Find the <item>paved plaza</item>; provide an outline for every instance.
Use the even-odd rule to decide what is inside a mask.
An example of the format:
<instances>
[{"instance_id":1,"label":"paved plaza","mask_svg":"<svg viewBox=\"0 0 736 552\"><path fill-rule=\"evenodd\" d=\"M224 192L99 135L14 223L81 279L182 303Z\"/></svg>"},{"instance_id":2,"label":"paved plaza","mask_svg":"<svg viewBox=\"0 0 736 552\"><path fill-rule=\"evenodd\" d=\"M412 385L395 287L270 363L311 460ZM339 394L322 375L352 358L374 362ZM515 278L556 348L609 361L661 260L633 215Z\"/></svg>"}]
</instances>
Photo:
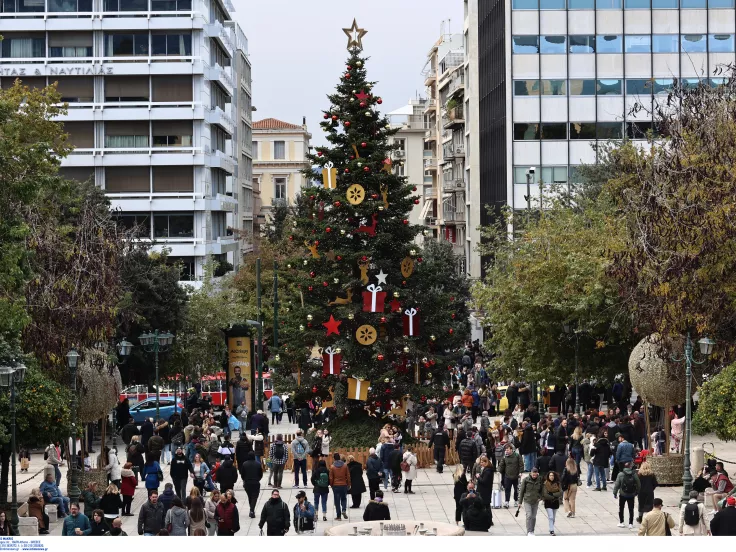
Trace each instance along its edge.
<instances>
[{"instance_id":1,"label":"paved plaza","mask_svg":"<svg viewBox=\"0 0 736 552\"><path fill-rule=\"evenodd\" d=\"M433 469L418 469L418 477L413 483L414 496L386 491L385 502L389 505L392 520L427 520L454 523L455 503L453 497L453 484L452 473L454 466L447 466L441 475ZM613 484L608 484L608 492L597 492L585 488L585 468L583 464L583 485L578 489L576 518L566 518L562 507L558 511L555 529L557 535L636 535L639 525L635 522L634 529L618 528L618 502L612 495ZM237 536L259 535L258 523L262 506L270 497L270 488L266 485L269 475L265 472L254 520L248 517L247 497L240 480L236 483L235 491L240 517L241 529ZM524 509L517 518L515 514L513 507L509 509L494 509L491 535L526 535ZM368 493L363 494L361 509L348 509L349 520L334 521L335 514L332 491L328 498L327 522L322 521L322 515L320 511L315 535L322 535L325 530L337 524L349 524L353 521L362 521L363 510L369 498ZM663 499L666 511L679 520L679 503L682 487L659 487L654 495ZM140 482L133 503L134 517L123 517L123 528L130 535L137 535L137 514L148 495ZM720 443L712 436L693 438L693 446L699 446L707 442L715 442L717 456L736 462L736 443ZM281 496L292 509L296 501L295 496L300 489L293 488L293 474L285 471ZM41 482L42 474L18 486L19 501L24 501L32 488ZM546 511L540 506L536 527L536 535L549 535ZM296 433L297 426L284 422L280 425L271 425L271 433ZM30 474L34 473L43 467L43 458L41 453L33 456ZM61 523L55 523L51 530L51 535L61 535ZM169 466L163 465L164 483L170 482ZM309 500L313 501L312 485L308 485L307 491ZM19 474L18 481L27 479L26 474ZM123 447L118 444L119 454L123 454ZM499 481L496 473L494 485ZM295 535L293 528L288 535ZM61 468L65 478L67 473Z\"/></svg>"}]
</instances>

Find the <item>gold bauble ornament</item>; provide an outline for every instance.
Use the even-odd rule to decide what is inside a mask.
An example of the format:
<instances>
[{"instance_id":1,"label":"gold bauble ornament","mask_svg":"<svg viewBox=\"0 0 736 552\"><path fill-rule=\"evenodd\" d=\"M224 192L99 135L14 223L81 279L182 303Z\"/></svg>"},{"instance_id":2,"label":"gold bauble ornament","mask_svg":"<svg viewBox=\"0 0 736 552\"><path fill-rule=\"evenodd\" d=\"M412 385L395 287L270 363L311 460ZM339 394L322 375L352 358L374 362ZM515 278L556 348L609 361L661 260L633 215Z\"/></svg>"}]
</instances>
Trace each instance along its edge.
<instances>
[{"instance_id":1,"label":"gold bauble ornament","mask_svg":"<svg viewBox=\"0 0 736 552\"><path fill-rule=\"evenodd\" d=\"M349 320L353 320L354 318L354 314L350 313L348 316L348 318Z\"/></svg>"},{"instance_id":2,"label":"gold bauble ornament","mask_svg":"<svg viewBox=\"0 0 736 552\"><path fill-rule=\"evenodd\" d=\"M304 331L305 329L304 325L300 325L299 327L300 331Z\"/></svg>"},{"instance_id":3,"label":"gold bauble ornament","mask_svg":"<svg viewBox=\"0 0 736 552\"><path fill-rule=\"evenodd\" d=\"M408 346L406 346L403 348L403 352L405 353L409 353L410 350Z\"/></svg>"},{"instance_id":4,"label":"gold bauble ornament","mask_svg":"<svg viewBox=\"0 0 736 552\"><path fill-rule=\"evenodd\" d=\"M306 318L307 318L308 321L312 321L313 319L313 315L309 314L308 314Z\"/></svg>"},{"instance_id":5,"label":"gold bauble ornament","mask_svg":"<svg viewBox=\"0 0 736 552\"><path fill-rule=\"evenodd\" d=\"M413 256L411 257L416 256L416 250L412 249L411 251L410 249L410 255Z\"/></svg>"},{"instance_id":6,"label":"gold bauble ornament","mask_svg":"<svg viewBox=\"0 0 736 552\"><path fill-rule=\"evenodd\" d=\"M436 336L435 335L431 335L430 338L431 341L435 341L436 340Z\"/></svg>"}]
</instances>

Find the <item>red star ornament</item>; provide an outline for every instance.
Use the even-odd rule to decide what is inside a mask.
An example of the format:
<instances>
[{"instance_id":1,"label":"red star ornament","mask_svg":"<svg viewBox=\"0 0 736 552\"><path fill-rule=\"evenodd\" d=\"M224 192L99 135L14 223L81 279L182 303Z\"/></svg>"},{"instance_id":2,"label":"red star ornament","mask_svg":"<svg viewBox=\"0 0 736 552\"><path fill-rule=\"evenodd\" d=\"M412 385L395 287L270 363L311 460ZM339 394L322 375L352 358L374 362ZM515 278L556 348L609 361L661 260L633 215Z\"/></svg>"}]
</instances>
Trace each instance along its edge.
<instances>
[{"instance_id":1,"label":"red star ornament","mask_svg":"<svg viewBox=\"0 0 736 552\"><path fill-rule=\"evenodd\" d=\"M371 97L370 94L366 94L364 90L361 90L361 92L357 94L355 94L356 98L361 102L365 101Z\"/></svg>"},{"instance_id":2,"label":"red star ornament","mask_svg":"<svg viewBox=\"0 0 736 552\"><path fill-rule=\"evenodd\" d=\"M334 319L333 315L331 315L329 321L322 324L327 330L327 336L334 334L340 335L339 327L342 321L338 321Z\"/></svg>"},{"instance_id":3,"label":"red star ornament","mask_svg":"<svg viewBox=\"0 0 736 552\"><path fill-rule=\"evenodd\" d=\"M396 298L395 298L389 303L391 311L392 312L400 312L401 310L401 306L400 301Z\"/></svg>"}]
</instances>

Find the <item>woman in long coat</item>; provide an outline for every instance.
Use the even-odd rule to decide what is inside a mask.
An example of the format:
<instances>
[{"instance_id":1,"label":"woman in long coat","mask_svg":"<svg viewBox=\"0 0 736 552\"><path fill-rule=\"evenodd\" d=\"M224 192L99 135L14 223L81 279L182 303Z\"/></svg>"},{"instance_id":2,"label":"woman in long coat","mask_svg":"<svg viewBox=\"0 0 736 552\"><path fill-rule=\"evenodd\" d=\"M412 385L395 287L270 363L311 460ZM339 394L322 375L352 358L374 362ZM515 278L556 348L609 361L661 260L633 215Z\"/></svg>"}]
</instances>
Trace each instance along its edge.
<instances>
[{"instance_id":1,"label":"woman in long coat","mask_svg":"<svg viewBox=\"0 0 736 552\"><path fill-rule=\"evenodd\" d=\"M352 504L351 508L360 508L362 494L366 492L366 487L363 478L363 467L361 463L355 460L356 459L351 454L347 458L348 461L347 466L350 474L351 484L350 492L352 500Z\"/></svg>"}]
</instances>

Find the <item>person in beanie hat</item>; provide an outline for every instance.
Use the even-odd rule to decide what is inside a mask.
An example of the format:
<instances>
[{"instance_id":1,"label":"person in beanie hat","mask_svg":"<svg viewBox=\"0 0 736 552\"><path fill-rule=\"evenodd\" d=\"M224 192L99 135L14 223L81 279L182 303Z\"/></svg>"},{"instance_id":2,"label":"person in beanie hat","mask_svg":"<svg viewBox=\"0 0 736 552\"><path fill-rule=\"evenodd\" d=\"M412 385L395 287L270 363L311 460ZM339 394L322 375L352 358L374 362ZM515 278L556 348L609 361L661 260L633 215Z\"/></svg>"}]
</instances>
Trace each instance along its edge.
<instances>
[{"instance_id":1,"label":"person in beanie hat","mask_svg":"<svg viewBox=\"0 0 736 552\"><path fill-rule=\"evenodd\" d=\"M726 499L726 507L716 513L710 524L710 531L713 536L736 536L736 497L731 496Z\"/></svg>"},{"instance_id":2,"label":"person in beanie hat","mask_svg":"<svg viewBox=\"0 0 736 552\"><path fill-rule=\"evenodd\" d=\"M306 492L302 490L298 492L296 496L297 502L293 510L293 514L294 528L296 533L300 533L308 531L314 531L315 510L313 505L308 501Z\"/></svg>"}]
</instances>

